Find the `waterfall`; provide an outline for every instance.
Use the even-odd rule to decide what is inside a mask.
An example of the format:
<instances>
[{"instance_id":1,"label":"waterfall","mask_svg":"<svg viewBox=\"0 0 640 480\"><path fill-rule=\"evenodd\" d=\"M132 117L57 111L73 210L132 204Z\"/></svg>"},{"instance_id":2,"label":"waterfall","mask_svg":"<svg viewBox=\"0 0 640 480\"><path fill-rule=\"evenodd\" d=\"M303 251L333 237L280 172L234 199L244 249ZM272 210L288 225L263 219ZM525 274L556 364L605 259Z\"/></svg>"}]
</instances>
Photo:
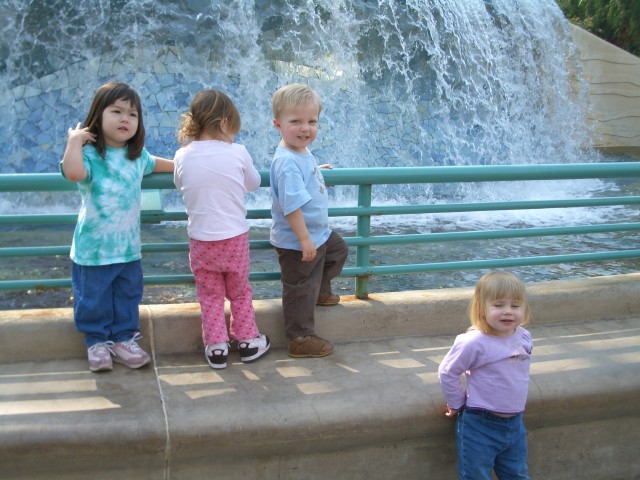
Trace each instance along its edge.
<instances>
[{"instance_id":1,"label":"waterfall","mask_svg":"<svg viewBox=\"0 0 640 480\"><path fill-rule=\"evenodd\" d=\"M245 145L259 169L267 169L279 138L272 125L271 96L280 85L293 82L307 83L319 92L324 104L318 138L311 147L319 162L341 167L398 167L460 165L570 163L600 160L591 147L593 133L586 124L587 89L566 21L554 0L4 0L0 1L0 119L0 173L56 172L67 141L67 129L85 118L96 88L110 80L127 82L141 94L149 152L171 158L177 148L177 123L197 91L207 88L224 89L236 103L242 118L242 129L236 140ZM636 211L609 208L571 209L375 217L372 222L379 231L405 233L580 224L625 221ZM438 203L568 197L617 193L613 182L569 181L423 186L375 186L373 203ZM540 255L562 251L593 251L595 244L609 244L609 237L593 236L579 243L572 237L472 244L465 243L378 250L378 258L420 263L445 258L471 259L479 248L483 258ZM66 191L64 199L56 194L7 194L0 198L1 213L77 211L77 194ZM474 285L476 273L447 273L405 277L378 290ZM581 267L562 266L529 269L523 279L566 278L573 271L583 275ZM39 244L68 242L71 233L53 228L18 236ZM354 205L354 190L336 187L330 205ZM184 224L175 229L159 228L160 241L185 241ZM616 262L584 271L588 274L626 273ZM250 198L250 208L265 208L270 202L265 188ZM353 218L332 218L332 226L352 233ZM188 263L178 267L179 256L171 255L171 270L188 272ZM46 260L31 268L49 269Z\"/></svg>"},{"instance_id":2,"label":"waterfall","mask_svg":"<svg viewBox=\"0 0 640 480\"><path fill-rule=\"evenodd\" d=\"M0 7L0 15L7 20L2 28L0 76L0 154L2 158L0 172L54 172L65 148L67 129L85 117L95 89L105 82L113 79L130 83L142 96L148 148L153 154L171 157L177 148L177 123L196 91L206 88L223 89L236 101L244 124L237 141L246 145L258 168L267 169L278 138L273 128L269 99L278 86L293 82L307 83L319 92L324 104L318 140L311 146L319 161L339 167L403 167L437 165L553 163L585 161L593 133L585 125L586 88L582 80L566 20L553 0L520 1L508 0L227 0L116 0L36 2L5 0ZM442 192L420 186L419 198L466 195L466 187ZM391 187L380 191L391 200L399 193Z\"/></svg>"}]
</instances>

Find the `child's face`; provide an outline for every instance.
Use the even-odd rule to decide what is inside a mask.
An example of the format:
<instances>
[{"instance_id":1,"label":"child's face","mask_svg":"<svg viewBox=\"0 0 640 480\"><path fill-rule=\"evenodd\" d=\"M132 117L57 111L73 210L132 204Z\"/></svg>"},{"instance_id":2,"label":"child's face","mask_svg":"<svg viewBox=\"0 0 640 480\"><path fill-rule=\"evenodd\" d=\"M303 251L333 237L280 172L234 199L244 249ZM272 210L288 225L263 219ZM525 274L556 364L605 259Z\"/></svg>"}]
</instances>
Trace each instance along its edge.
<instances>
[{"instance_id":1,"label":"child's face","mask_svg":"<svg viewBox=\"0 0 640 480\"><path fill-rule=\"evenodd\" d=\"M487 322L492 329L494 334L500 336L509 336L513 334L518 326L520 326L524 318L524 306L522 301L508 298L493 300L487 304L485 313Z\"/></svg>"},{"instance_id":2,"label":"child's face","mask_svg":"<svg viewBox=\"0 0 640 480\"><path fill-rule=\"evenodd\" d=\"M101 120L102 132L104 139L105 145L112 147L120 148L125 147L127 143L136 133L138 126L138 117L139 113L135 107L127 100L120 99L105 109L102 114Z\"/></svg>"},{"instance_id":3,"label":"child's face","mask_svg":"<svg viewBox=\"0 0 640 480\"><path fill-rule=\"evenodd\" d=\"M305 103L285 108L279 118L274 119L274 126L280 133L282 137L280 145L299 153L306 153L308 145L312 143L316 138L317 134L319 117L319 107L313 103Z\"/></svg>"}]
</instances>

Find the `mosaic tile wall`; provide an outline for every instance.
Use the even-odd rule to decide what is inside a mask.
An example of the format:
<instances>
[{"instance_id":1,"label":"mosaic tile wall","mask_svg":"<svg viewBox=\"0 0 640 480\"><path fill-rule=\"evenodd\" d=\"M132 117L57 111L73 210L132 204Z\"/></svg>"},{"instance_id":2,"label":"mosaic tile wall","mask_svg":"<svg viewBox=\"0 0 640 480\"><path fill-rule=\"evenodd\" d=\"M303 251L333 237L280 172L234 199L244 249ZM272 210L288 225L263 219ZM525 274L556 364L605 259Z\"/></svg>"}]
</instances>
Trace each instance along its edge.
<instances>
[{"instance_id":1,"label":"mosaic tile wall","mask_svg":"<svg viewBox=\"0 0 640 480\"><path fill-rule=\"evenodd\" d=\"M15 43L0 43L0 53L7 54L0 67L0 173L31 172L55 172L66 143L67 129L84 119L95 90L109 79L128 82L141 94L149 152L170 158L178 147L176 140L177 122L195 93L204 88L222 88L237 102L244 124L237 141L246 144L258 168L267 169L278 138L272 126L270 103L271 93L282 83L307 82L319 92L324 102L320 133L312 148L319 160L338 167L451 165L483 163L532 163L551 153L561 161L572 155L581 141L576 133L583 113L575 104L558 105L549 93L569 103L576 95L567 81L566 52L539 47L568 41L565 22L552 0L526 5L472 5L460 0L444 0L420 7L419 13L392 1L312 2L294 12L286 1L185 2L134 0L123 3L126 16L109 2L61 2L61 12L37 12L38 18L29 20L36 5L17 0L7 0L0 12L21 26L4 34L17 37ZM128 22L114 38L86 28L82 13L98 4L109 23ZM21 51L46 40L51 43L28 54ZM80 11L77 20L70 19L75 4ZM75 20L75 36L64 37ZM561 132L569 124L572 129L570 136ZM88 57L82 46L92 43ZM34 22L27 37L27 20ZM551 78L539 77L543 69ZM48 31L53 38L40 39Z\"/></svg>"},{"instance_id":2,"label":"mosaic tile wall","mask_svg":"<svg viewBox=\"0 0 640 480\"><path fill-rule=\"evenodd\" d=\"M0 155L3 159L1 166L2 173L55 171L63 152L66 141L66 130L85 118L95 88L109 80L123 81L130 84L140 93L143 100L144 120L147 133L146 146L151 153L171 158L178 147L176 135L179 116L185 112L194 93L206 87L233 90L214 84L206 85L199 81L190 84L175 49L170 47L158 57L151 72L122 72L118 60L106 56L77 64L39 79L36 83L13 88L0 98L0 117L12 120L0 129ZM367 152L368 161L382 166L399 166L397 148L408 141L414 144L414 151L418 152L420 131L412 125L400 132L395 119L403 114L389 101L378 101L373 107L379 115L371 118L372 122L367 131L377 130L384 147L374 147ZM262 131L248 132L245 128L236 139L240 142L251 143L251 139L259 139L256 143L262 147L253 149L255 162L264 169L278 139L271 123L270 103L266 101L261 106L253 105L251 121L243 112L243 124L254 125L261 119ZM324 158L339 154L336 139L322 132L313 147L316 155ZM335 122L325 100L323 122Z\"/></svg>"}]
</instances>

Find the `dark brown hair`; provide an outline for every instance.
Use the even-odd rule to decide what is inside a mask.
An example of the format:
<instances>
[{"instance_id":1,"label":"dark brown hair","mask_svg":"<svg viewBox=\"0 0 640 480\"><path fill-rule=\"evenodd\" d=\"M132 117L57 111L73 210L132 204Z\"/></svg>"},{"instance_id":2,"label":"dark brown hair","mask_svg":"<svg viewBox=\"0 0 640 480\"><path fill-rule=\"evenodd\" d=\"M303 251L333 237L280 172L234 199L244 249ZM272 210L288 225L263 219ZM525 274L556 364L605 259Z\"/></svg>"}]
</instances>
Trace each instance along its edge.
<instances>
[{"instance_id":1,"label":"dark brown hair","mask_svg":"<svg viewBox=\"0 0 640 480\"><path fill-rule=\"evenodd\" d=\"M137 130L132 138L127 142L128 152L128 159L135 160L140 157L145 141L145 129L143 121L142 107L140 97L131 87L124 83L108 82L102 86L97 90L88 114L86 119L82 125L83 128L89 128L90 132L96 135L96 142L93 144L96 149L102 158L105 158L105 144L101 126L102 115L105 109L119 100L127 101L138 111L138 125Z\"/></svg>"}]
</instances>

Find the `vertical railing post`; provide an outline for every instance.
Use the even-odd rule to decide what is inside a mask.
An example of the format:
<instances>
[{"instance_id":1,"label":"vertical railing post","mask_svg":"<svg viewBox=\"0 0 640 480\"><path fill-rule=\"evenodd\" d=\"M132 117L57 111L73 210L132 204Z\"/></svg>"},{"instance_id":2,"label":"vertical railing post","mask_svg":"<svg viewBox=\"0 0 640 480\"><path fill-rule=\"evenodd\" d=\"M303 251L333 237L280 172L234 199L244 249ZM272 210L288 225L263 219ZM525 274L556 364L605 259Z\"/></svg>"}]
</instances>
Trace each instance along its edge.
<instances>
[{"instance_id":1,"label":"vertical railing post","mask_svg":"<svg viewBox=\"0 0 640 480\"><path fill-rule=\"evenodd\" d=\"M359 213L357 219L357 228L356 235L360 238L366 238L370 237L371 218L369 214L363 215ZM368 299L368 283L369 275L358 275L356 278L355 292L356 290L356 298L361 299ZM371 200L372 184L367 185L359 185L358 194L358 207L371 207ZM356 247L356 267L369 267L369 255L370 249L369 245L360 245Z\"/></svg>"}]
</instances>

